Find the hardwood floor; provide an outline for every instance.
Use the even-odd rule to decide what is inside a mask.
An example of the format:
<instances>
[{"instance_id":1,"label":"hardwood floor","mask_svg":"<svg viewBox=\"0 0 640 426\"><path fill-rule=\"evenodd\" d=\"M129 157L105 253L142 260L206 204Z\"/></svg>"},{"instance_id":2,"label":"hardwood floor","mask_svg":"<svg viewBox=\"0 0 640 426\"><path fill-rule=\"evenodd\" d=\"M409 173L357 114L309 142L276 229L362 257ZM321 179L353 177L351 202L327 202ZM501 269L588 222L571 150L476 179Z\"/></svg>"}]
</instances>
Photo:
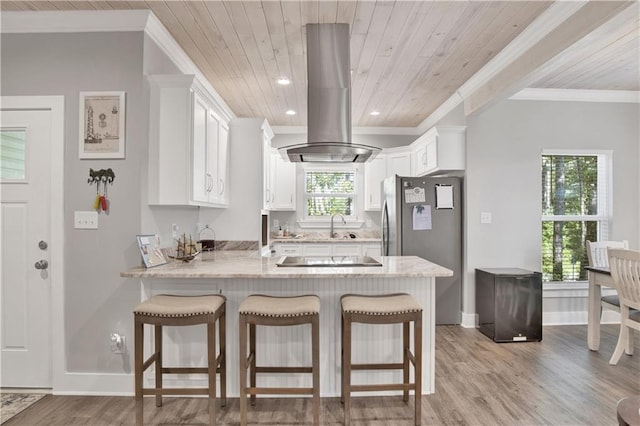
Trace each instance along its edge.
<instances>
[{"instance_id":1,"label":"hardwood floor","mask_svg":"<svg viewBox=\"0 0 640 426\"><path fill-rule=\"evenodd\" d=\"M542 424L565 425L616 425L616 404L619 399L632 394L640 394L640 336L636 333L634 356L624 356L616 367L607 364L617 341L618 325L603 325L600 352L587 350L586 326L564 326L544 327L542 343L496 344L476 330L452 326L438 326L436 334L436 394L423 397L422 425L537 425ZM53 396L49 395L3 425L129 425L135 422L133 397ZM405 405L399 396L354 398L352 404L352 421L354 425L413 425L412 403ZM280 425L311 424L311 399L295 398L262 398L249 410L249 423L260 425ZM208 422L206 402L203 398L166 398L163 408L157 409L148 397L145 406L145 420L152 424L172 425L179 424L202 425ZM321 424L326 425L342 424L342 407L338 398L323 398L321 402ZM231 425L239 423L238 398L229 400L226 407L218 410L218 424Z\"/></svg>"}]
</instances>

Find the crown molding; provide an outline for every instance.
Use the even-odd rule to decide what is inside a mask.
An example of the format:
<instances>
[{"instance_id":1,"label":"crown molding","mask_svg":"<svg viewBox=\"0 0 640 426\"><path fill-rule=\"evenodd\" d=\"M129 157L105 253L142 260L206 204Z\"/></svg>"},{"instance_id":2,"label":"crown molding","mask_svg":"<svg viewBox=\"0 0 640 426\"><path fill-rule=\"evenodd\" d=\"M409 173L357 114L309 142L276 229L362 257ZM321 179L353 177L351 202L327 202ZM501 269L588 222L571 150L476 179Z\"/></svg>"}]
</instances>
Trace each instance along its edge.
<instances>
[{"instance_id":1,"label":"crown molding","mask_svg":"<svg viewBox=\"0 0 640 426\"><path fill-rule=\"evenodd\" d=\"M219 94L200 70L179 45L152 11L144 11L148 13L148 18L144 31L176 65L184 74L195 74L198 80L204 87L226 120L230 120L237 117L235 114Z\"/></svg>"},{"instance_id":2,"label":"crown molding","mask_svg":"<svg viewBox=\"0 0 640 426\"><path fill-rule=\"evenodd\" d=\"M509 98L511 100L546 101L564 101L587 102L631 103L640 103L640 91L614 90L591 90L561 89L529 88L522 90Z\"/></svg>"}]
</instances>

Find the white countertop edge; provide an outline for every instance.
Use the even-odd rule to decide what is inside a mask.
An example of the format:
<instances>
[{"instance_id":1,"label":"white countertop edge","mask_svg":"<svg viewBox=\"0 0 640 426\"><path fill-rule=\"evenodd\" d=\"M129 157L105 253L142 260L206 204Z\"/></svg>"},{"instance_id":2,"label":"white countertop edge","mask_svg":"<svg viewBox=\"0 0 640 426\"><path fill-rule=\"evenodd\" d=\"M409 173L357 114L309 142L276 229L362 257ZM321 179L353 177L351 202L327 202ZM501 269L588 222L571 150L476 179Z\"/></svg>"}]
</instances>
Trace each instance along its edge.
<instances>
[{"instance_id":1,"label":"white countertop edge","mask_svg":"<svg viewBox=\"0 0 640 426\"><path fill-rule=\"evenodd\" d=\"M275 265L281 257L261 257L253 252L231 251L220 251L215 254L215 259L210 261L195 260L190 263L185 263L172 261L167 264L147 269L140 266L120 273L122 278L153 278L162 279L167 278L176 279L180 278L191 279L228 279L239 278L268 279L289 278L300 279L319 278L323 279L348 278L423 278L452 276L452 271L439 265L415 256L377 257L383 263L383 267L279 267Z\"/></svg>"}]
</instances>

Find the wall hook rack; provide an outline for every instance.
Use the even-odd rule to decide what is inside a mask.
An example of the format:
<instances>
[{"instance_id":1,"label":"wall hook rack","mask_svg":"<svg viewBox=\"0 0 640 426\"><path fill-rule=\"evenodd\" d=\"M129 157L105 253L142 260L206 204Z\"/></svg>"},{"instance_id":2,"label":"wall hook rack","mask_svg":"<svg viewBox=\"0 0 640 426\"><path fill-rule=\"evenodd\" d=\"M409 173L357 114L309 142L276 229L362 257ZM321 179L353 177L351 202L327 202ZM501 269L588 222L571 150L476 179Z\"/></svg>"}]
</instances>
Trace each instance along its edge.
<instances>
[{"instance_id":1,"label":"wall hook rack","mask_svg":"<svg viewBox=\"0 0 640 426\"><path fill-rule=\"evenodd\" d=\"M101 210L107 214L110 205L107 194L107 184L112 184L115 179L115 175L112 169L110 168L97 170L90 169L88 183L89 185L96 184L96 196L92 207L97 211ZM102 195L100 192L100 186L102 183L103 189Z\"/></svg>"},{"instance_id":2,"label":"wall hook rack","mask_svg":"<svg viewBox=\"0 0 640 426\"><path fill-rule=\"evenodd\" d=\"M89 173L89 177L88 182L90 185L94 183L110 183L112 184L115 179L115 174L111 168L106 169L94 170L90 168Z\"/></svg>"}]
</instances>

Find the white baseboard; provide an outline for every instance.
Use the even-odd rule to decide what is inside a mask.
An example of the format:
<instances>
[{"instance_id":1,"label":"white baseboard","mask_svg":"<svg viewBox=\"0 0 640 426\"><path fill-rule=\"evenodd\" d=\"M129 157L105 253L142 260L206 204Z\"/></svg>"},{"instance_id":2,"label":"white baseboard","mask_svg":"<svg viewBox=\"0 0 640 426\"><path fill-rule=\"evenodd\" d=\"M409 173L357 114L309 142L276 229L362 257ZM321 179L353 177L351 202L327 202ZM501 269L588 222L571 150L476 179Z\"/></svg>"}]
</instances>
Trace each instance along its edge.
<instances>
[{"instance_id":1,"label":"white baseboard","mask_svg":"<svg viewBox=\"0 0 640 426\"><path fill-rule=\"evenodd\" d=\"M88 373L66 373L64 376L64 385L51 391L55 395L80 395L121 396L134 396L134 374L110 374ZM180 379L165 377L163 381L163 385L168 388L175 387L207 387L207 380L194 374L194 378ZM152 387L154 383L152 377L145 377L145 387Z\"/></svg>"},{"instance_id":2,"label":"white baseboard","mask_svg":"<svg viewBox=\"0 0 640 426\"><path fill-rule=\"evenodd\" d=\"M52 390L53 395L89 395L112 396L132 396L134 393L134 378L133 374L116 374L94 373L65 373L63 376L63 383Z\"/></svg>"},{"instance_id":3,"label":"white baseboard","mask_svg":"<svg viewBox=\"0 0 640 426\"><path fill-rule=\"evenodd\" d=\"M554 325L587 325L587 311L565 311L563 312L543 312L543 326ZM601 324L619 324L620 320L619 317L619 313L614 311L605 309L602 313Z\"/></svg>"},{"instance_id":4,"label":"white baseboard","mask_svg":"<svg viewBox=\"0 0 640 426\"><path fill-rule=\"evenodd\" d=\"M475 313L468 313L462 312L461 324L460 325L464 328L477 328L477 314Z\"/></svg>"},{"instance_id":5,"label":"white baseboard","mask_svg":"<svg viewBox=\"0 0 640 426\"><path fill-rule=\"evenodd\" d=\"M543 312L543 326L560 325L587 325L587 311L563 311L561 312ZM601 324L620 324L619 313L614 311L605 309L602 314L601 320ZM477 328L477 314L473 313L467 313L463 312L461 326L465 328Z\"/></svg>"}]
</instances>

